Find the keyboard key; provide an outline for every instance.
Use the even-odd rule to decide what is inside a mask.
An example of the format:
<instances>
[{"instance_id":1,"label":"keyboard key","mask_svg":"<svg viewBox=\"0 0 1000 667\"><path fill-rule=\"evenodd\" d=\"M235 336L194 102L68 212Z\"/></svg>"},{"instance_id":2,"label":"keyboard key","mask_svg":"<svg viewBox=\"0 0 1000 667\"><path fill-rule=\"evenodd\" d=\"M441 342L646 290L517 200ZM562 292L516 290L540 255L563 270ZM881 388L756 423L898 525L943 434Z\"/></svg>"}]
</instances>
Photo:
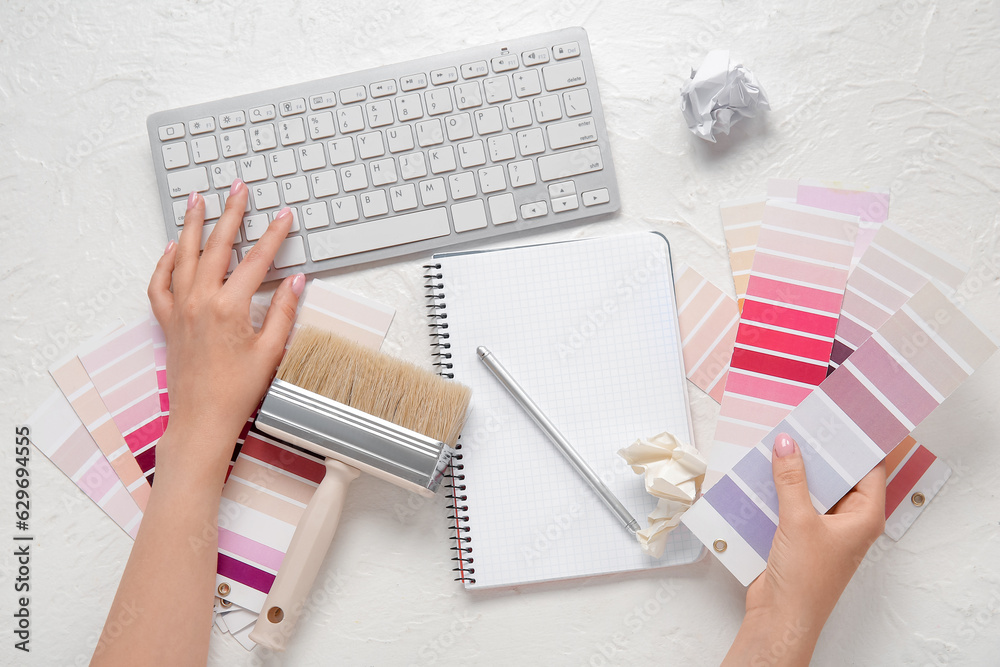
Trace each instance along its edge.
<instances>
[{"instance_id":1,"label":"keyboard key","mask_svg":"<svg viewBox=\"0 0 1000 667\"><path fill-rule=\"evenodd\" d=\"M496 107L488 107L475 113L476 127L479 134L482 135L499 132L503 130L500 109Z\"/></svg>"},{"instance_id":2,"label":"keyboard key","mask_svg":"<svg viewBox=\"0 0 1000 667\"><path fill-rule=\"evenodd\" d=\"M570 42L563 44L557 45L553 47L553 55L556 60L560 60L580 56L580 48L578 42Z\"/></svg>"},{"instance_id":3,"label":"keyboard key","mask_svg":"<svg viewBox=\"0 0 1000 667\"><path fill-rule=\"evenodd\" d=\"M249 114L251 123L256 123L274 119L276 117L274 104L269 104L251 108Z\"/></svg>"},{"instance_id":4,"label":"keyboard key","mask_svg":"<svg viewBox=\"0 0 1000 667\"><path fill-rule=\"evenodd\" d=\"M210 136L192 140L191 145L191 150L194 161L197 164L213 161L219 159L218 145L215 136Z\"/></svg>"},{"instance_id":5,"label":"keyboard key","mask_svg":"<svg viewBox=\"0 0 1000 667\"><path fill-rule=\"evenodd\" d=\"M427 113L432 116L445 113L450 113L453 109L450 88L441 88L427 91L424 93Z\"/></svg>"},{"instance_id":6,"label":"keyboard key","mask_svg":"<svg viewBox=\"0 0 1000 667\"><path fill-rule=\"evenodd\" d=\"M460 233L471 230L485 228L487 225L487 221L484 202L480 199L476 199L471 201L455 204L451 206L452 216L456 232Z\"/></svg>"},{"instance_id":7,"label":"keyboard key","mask_svg":"<svg viewBox=\"0 0 1000 667\"><path fill-rule=\"evenodd\" d=\"M226 161L228 162L217 163L211 167L213 186L218 190L230 187L237 176L236 161Z\"/></svg>"},{"instance_id":8,"label":"keyboard key","mask_svg":"<svg viewBox=\"0 0 1000 667\"><path fill-rule=\"evenodd\" d=\"M349 88L340 90L339 96L342 104L350 104L350 103L363 101L367 98L365 86L356 86Z\"/></svg>"},{"instance_id":9,"label":"keyboard key","mask_svg":"<svg viewBox=\"0 0 1000 667\"><path fill-rule=\"evenodd\" d=\"M453 146L446 146L427 152L430 159L431 172L437 174L447 172L456 169L456 164Z\"/></svg>"},{"instance_id":10,"label":"keyboard key","mask_svg":"<svg viewBox=\"0 0 1000 667\"><path fill-rule=\"evenodd\" d=\"M486 155L482 140L475 140L469 142L463 143L458 146L459 161L463 168L469 168L485 164L486 162Z\"/></svg>"},{"instance_id":11,"label":"keyboard key","mask_svg":"<svg viewBox=\"0 0 1000 667\"><path fill-rule=\"evenodd\" d=\"M391 79L377 82L370 85L370 90L372 98L380 98L395 94L397 91L396 80Z\"/></svg>"},{"instance_id":12,"label":"keyboard key","mask_svg":"<svg viewBox=\"0 0 1000 667\"><path fill-rule=\"evenodd\" d=\"M545 146L542 130L538 127L527 130L518 131L516 135L519 150L521 155L525 157L544 152Z\"/></svg>"},{"instance_id":13,"label":"keyboard key","mask_svg":"<svg viewBox=\"0 0 1000 667\"><path fill-rule=\"evenodd\" d=\"M556 198L576 194L575 181L566 181L564 182L551 184L548 186L548 190L550 198Z\"/></svg>"},{"instance_id":14,"label":"keyboard key","mask_svg":"<svg viewBox=\"0 0 1000 667\"><path fill-rule=\"evenodd\" d=\"M238 161L241 173L241 177L244 182L250 183L267 178L267 173L266 162L264 156L256 156L249 158L244 158Z\"/></svg>"},{"instance_id":15,"label":"keyboard key","mask_svg":"<svg viewBox=\"0 0 1000 667\"><path fill-rule=\"evenodd\" d=\"M402 91L407 92L424 88L427 86L427 78L425 74L420 73L410 75L400 78L400 87Z\"/></svg>"},{"instance_id":16,"label":"keyboard key","mask_svg":"<svg viewBox=\"0 0 1000 667\"><path fill-rule=\"evenodd\" d=\"M310 138L314 140L334 136L336 125L332 112L326 111L320 113L311 115L307 118Z\"/></svg>"},{"instance_id":17,"label":"keyboard key","mask_svg":"<svg viewBox=\"0 0 1000 667\"><path fill-rule=\"evenodd\" d=\"M161 148L164 165L167 170L172 169L189 166L190 162L188 154L186 142L181 141L163 145Z\"/></svg>"},{"instance_id":18,"label":"keyboard key","mask_svg":"<svg viewBox=\"0 0 1000 667\"><path fill-rule=\"evenodd\" d=\"M469 79L486 76L489 72L487 61L483 60L461 65L461 74L464 79Z\"/></svg>"},{"instance_id":19,"label":"keyboard key","mask_svg":"<svg viewBox=\"0 0 1000 667\"><path fill-rule=\"evenodd\" d=\"M517 97L522 98L541 93L541 87L539 78L536 70L526 70L520 71L513 75L514 90Z\"/></svg>"},{"instance_id":20,"label":"keyboard key","mask_svg":"<svg viewBox=\"0 0 1000 667\"><path fill-rule=\"evenodd\" d=\"M280 104L280 112L283 117L304 113L307 107L304 98L299 98L291 100L285 101Z\"/></svg>"},{"instance_id":21,"label":"keyboard key","mask_svg":"<svg viewBox=\"0 0 1000 667\"><path fill-rule=\"evenodd\" d=\"M609 192L607 188L601 188L584 192L582 194L583 203L585 207L593 206L608 203L610 200Z\"/></svg>"},{"instance_id":22,"label":"keyboard key","mask_svg":"<svg viewBox=\"0 0 1000 667\"><path fill-rule=\"evenodd\" d=\"M423 117L423 110L421 106L421 96L417 94L398 96L395 101L396 105L397 117L400 121L404 121L415 120Z\"/></svg>"},{"instance_id":23,"label":"keyboard key","mask_svg":"<svg viewBox=\"0 0 1000 667\"><path fill-rule=\"evenodd\" d=\"M493 162L498 162L516 157L513 135L505 134L494 137L487 138L487 145L490 157Z\"/></svg>"},{"instance_id":24,"label":"keyboard key","mask_svg":"<svg viewBox=\"0 0 1000 667\"><path fill-rule=\"evenodd\" d=\"M517 56L512 54L496 57L491 59L491 65L494 72L497 73L517 69L518 65Z\"/></svg>"},{"instance_id":25,"label":"keyboard key","mask_svg":"<svg viewBox=\"0 0 1000 667\"><path fill-rule=\"evenodd\" d=\"M176 197L187 196L191 191L200 192L207 191L209 186L208 179L208 174L206 168L201 167L180 171L169 172L167 175L168 189L171 197Z\"/></svg>"},{"instance_id":26,"label":"keyboard key","mask_svg":"<svg viewBox=\"0 0 1000 667\"><path fill-rule=\"evenodd\" d=\"M177 226L183 226L186 213L186 200L177 200L172 202L172 206L174 217L174 221Z\"/></svg>"},{"instance_id":27,"label":"keyboard key","mask_svg":"<svg viewBox=\"0 0 1000 667\"><path fill-rule=\"evenodd\" d=\"M526 101L521 101L511 104L507 104L503 106L506 123L509 129L515 129L531 125L533 121L530 109L530 104Z\"/></svg>"},{"instance_id":28,"label":"keyboard key","mask_svg":"<svg viewBox=\"0 0 1000 667\"><path fill-rule=\"evenodd\" d=\"M479 84L476 80L468 83L458 84L454 87L456 105L458 109L467 109L482 105L482 96Z\"/></svg>"},{"instance_id":29,"label":"keyboard key","mask_svg":"<svg viewBox=\"0 0 1000 667\"><path fill-rule=\"evenodd\" d=\"M384 190L373 190L375 191L363 193L360 197L362 210L365 217L369 218L387 214L388 210L386 195Z\"/></svg>"},{"instance_id":30,"label":"keyboard key","mask_svg":"<svg viewBox=\"0 0 1000 667\"><path fill-rule=\"evenodd\" d=\"M546 181L563 179L577 175L602 170L603 168L603 161L599 145L568 151L554 155L548 155L537 158L538 167L541 180Z\"/></svg>"},{"instance_id":31,"label":"keyboard key","mask_svg":"<svg viewBox=\"0 0 1000 667\"><path fill-rule=\"evenodd\" d=\"M318 202L302 206L302 219L305 229L310 230L319 228L329 226L330 222L329 212L325 202Z\"/></svg>"},{"instance_id":32,"label":"keyboard key","mask_svg":"<svg viewBox=\"0 0 1000 667\"><path fill-rule=\"evenodd\" d=\"M361 106L353 106L352 107L342 108L337 110L338 127L342 133L348 133L363 130L365 126L364 123L364 114Z\"/></svg>"},{"instance_id":33,"label":"keyboard key","mask_svg":"<svg viewBox=\"0 0 1000 667\"><path fill-rule=\"evenodd\" d=\"M496 103L510 100L512 97L510 82L507 76L502 76L485 79L483 83L487 103Z\"/></svg>"},{"instance_id":34,"label":"keyboard key","mask_svg":"<svg viewBox=\"0 0 1000 667\"><path fill-rule=\"evenodd\" d=\"M557 198L552 200L552 210L556 213L578 209L578 199L576 195L571 195L565 197Z\"/></svg>"},{"instance_id":35,"label":"keyboard key","mask_svg":"<svg viewBox=\"0 0 1000 667\"><path fill-rule=\"evenodd\" d=\"M336 104L336 95L332 91L316 94L309 97L311 110L319 110L335 106Z\"/></svg>"},{"instance_id":36,"label":"keyboard key","mask_svg":"<svg viewBox=\"0 0 1000 667\"><path fill-rule=\"evenodd\" d=\"M221 129L227 129L244 125L246 122L246 115L244 111L239 110L226 113L220 115L219 122Z\"/></svg>"},{"instance_id":37,"label":"keyboard key","mask_svg":"<svg viewBox=\"0 0 1000 667\"><path fill-rule=\"evenodd\" d=\"M272 177L279 177L295 173L296 167L293 150L289 149L268 154Z\"/></svg>"},{"instance_id":38,"label":"keyboard key","mask_svg":"<svg viewBox=\"0 0 1000 667\"><path fill-rule=\"evenodd\" d=\"M362 224L316 232L308 236L310 255L313 261L345 256L391 246L404 244L449 235L451 231L446 208L440 207L396 216L386 219L377 224Z\"/></svg>"},{"instance_id":39,"label":"keyboard key","mask_svg":"<svg viewBox=\"0 0 1000 667\"><path fill-rule=\"evenodd\" d=\"M244 130L235 130L230 132L222 134L220 138L222 145L222 153L223 157L232 157L246 154L247 150L246 135Z\"/></svg>"},{"instance_id":40,"label":"keyboard key","mask_svg":"<svg viewBox=\"0 0 1000 667\"><path fill-rule=\"evenodd\" d=\"M275 256L273 264L276 269L281 269L306 263L306 258L303 240L301 236L294 236L284 240L280 246Z\"/></svg>"},{"instance_id":41,"label":"keyboard key","mask_svg":"<svg viewBox=\"0 0 1000 667\"><path fill-rule=\"evenodd\" d=\"M254 207L259 211L278 206L280 202L277 183L273 182L266 182L252 186L251 191Z\"/></svg>"},{"instance_id":42,"label":"keyboard key","mask_svg":"<svg viewBox=\"0 0 1000 667\"><path fill-rule=\"evenodd\" d=\"M420 147L425 147L438 144L443 143L444 139L443 130L440 119L430 119L432 120L423 121L416 124L416 128L417 142Z\"/></svg>"},{"instance_id":43,"label":"keyboard key","mask_svg":"<svg viewBox=\"0 0 1000 667\"><path fill-rule=\"evenodd\" d=\"M290 233L300 231L300 226L297 207L291 205L290 210L292 217L292 224L289 230ZM275 221L280 213L280 211L273 211L271 214L271 222Z\"/></svg>"},{"instance_id":44,"label":"keyboard key","mask_svg":"<svg viewBox=\"0 0 1000 667\"><path fill-rule=\"evenodd\" d=\"M204 219L207 220L217 219L221 216L222 208L219 195L215 193L204 195L205 203L205 212Z\"/></svg>"},{"instance_id":45,"label":"keyboard key","mask_svg":"<svg viewBox=\"0 0 1000 667\"><path fill-rule=\"evenodd\" d=\"M216 127L215 117L209 116L207 117L201 118L189 121L188 126L189 133L192 135L196 135L205 133L215 131Z\"/></svg>"},{"instance_id":46,"label":"keyboard key","mask_svg":"<svg viewBox=\"0 0 1000 667\"><path fill-rule=\"evenodd\" d=\"M229 194L232 189L222 190L221 193L222 205L223 209L225 208ZM249 213L251 210L251 206L249 196L246 201L244 209L244 213Z\"/></svg>"},{"instance_id":47,"label":"keyboard key","mask_svg":"<svg viewBox=\"0 0 1000 667\"><path fill-rule=\"evenodd\" d=\"M326 142L331 165L345 164L354 161L356 158L353 140L349 137Z\"/></svg>"},{"instance_id":48,"label":"keyboard key","mask_svg":"<svg viewBox=\"0 0 1000 667\"><path fill-rule=\"evenodd\" d=\"M344 191L348 192L365 189L368 185L367 171L364 165L342 167L340 172L341 182Z\"/></svg>"},{"instance_id":49,"label":"keyboard key","mask_svg":"<svg viewBox=\"0 0 1000 667\"><path fill-rule=\"evenodd\" d=\"M238 265L239 257L237 252L234 248L231 252L231 257L229 265L227 271L227 275L232 273Z\"/></svg>"},{"instance_id":50,"label":"keyboard key","mask_svg":"<svg viewBox=\"0 0 1000 667\"><path fill-rule=\"evenodd\" d=\"M368 165L371 172L371 180L374 187L395 183L398 179L393 158L387 158L380 160L375 160Z\"/></svg>"},{"instance_id":51,"label":"keyboard key","mask_svg":"<svg viewBox=\"0 0 1000 667\"><path fill-rule=\"evenodd\" d=\"M255 214L243 217L243 227L247 242L259 240L263 235L269 224L269 219L267 214Z\"/></svg>"},{"instance_id":52,"label":"keyboard key","mask_svg":"<svg viewBox=\"0 0 1000 667\"><path fill-rule=\"evenodd\" d=\"M359 220L359 214L356 197L354 196L348 196L337 199L331 200L331 209L333 213L334 222L337 224Z\"/></svg>"},{"instance_id":53,"label":"keyboard key","mask_svg":"<svg viewBox=\"0 0 1000 667\"><path fill-rule=\"evenodd\" d=\"M439 85L456 82L458 78L457 67L449 67L431 71L431 82L435 85Z\"/></svg>"},{"instance_id":54,"label":"keyboard key","mask_svg":"<svg viewBox=\"0 0 1000 667\"><path fill-rule=\"evenodd\" d=\"M302 146L297 149L299 160L299 164L302 171L309 171L322 168L326 166L326 162L322 144L315 143Z\"/></svg>"},{"instance_id":55,"label":"keyboard key","mask_svg":"<svg viewBox=\"0 0 1000 667\"><path fill-rule=\"evenodd\" d=\"M542 70L546 90L553 91L584 84L586 81L583 64L581 60L575 60L544 67Z\"/></svg>"},{"instance_id":56,"label":"keyboard key","mask_svg":"<svg viewBox=\"0 0 1000 667\"><path fill-rule=\"evenodd\" d=\"M596 141L596 125L592 117L550 125L546 128L550 147L554 150Z\"/></svg>"},{"instance_id":57,"label":"keyboard key","mask_svg":"<svg viewBox=\"0 0 1000 667\"><path fill-rule=\"evenodd\" d=\"M329 170L315 173L310 176L312 183L314 197L318 198L335 195L339 193L336 175L336 170Z\"/></svg>"},{"instance_id":58,"label":"keyboard key","mask_svg":"<svg viewBox=\"0 0 1000 667\"><path fill-rule=\"evenodd\" d=\"M436 178L419 182L419 189L423 206L429 206L441 203L447 201L447 193L445 189L445 182L443 178ZM181 218L183 220L183 214Z\"/></svg>"},{"instance_id":59,"label":"keyboard key","mask_svg":"<svg viewBox=\"0 0 1000 667\"><path fill-rule=\"evenodd\" d=\"M543 48L522 52L521 57L521 61L527 66L542 64L549 62L549 54L548 49Z\"/></svg>"},{"instance_id":60,"label":"keyboard key","mask_svg":"<svg viewBox=\"0 0 1000 667\"><path fill-rule=\"evenodd\" d=\"M407 125L395 127L386 130L386 135L389 151L394 153L412 150L414 147L414 142L411 128Z\"/></svg>"},{"instance_id":61,"label":"keyboard key","mask_svg":"<svg viewBox=\"0 0 1000 667\"><path fill-rule=\"evenodd\" d=\"M448 177L452 200L458 200L475 196L477 194L474 176L471 172L461 172Z\"/></svg>"},{"instance_id":62,"label":"keyboard key","mask_svg":"<svg viewBox=\"0 0 1000 667\"><path fill-rule=\"evenodd\" d=\"M184 123L175 123L168 125L162 126L158 128L158 135L161 141L166 141L185 137Z\"/></svg>"},{"instance_id":63,"label":"keyboard key","mask_svg":"<svg viewBox=\"0 0 1000 667\"><path fill-rule=\"evenodd\" d=\"M504 175L505 171L503 166L497 166L483 168L478 170L480 189L483 194L488 194L506 189L506 180Z\"/></svg>"},{"instance_id":64,"label":"keyboard key","mask_svg":"<svg viewBox=\"0 0 1000 667\"><path fill-rule=\"evenodd\" d=\"M588 90L584 88L564 92L563 95L564 106L568 117L574 117L592 112L592 108Z\"/></svg>"},{"instance_id":65,"label":"keyboard key","mask_svg":"<svg viewBox=\"0 0 1000 667\"><path fill-rule=\"evenodd\" d=\"M366 114L369 127L374 128L390 125L394 122L392 110L392 103L388 100L380 100L378 101L369 103L365 105Z\"/></svg>"},{"instance_id":66,"label":"keyboard key","mask_svg":"<svg viewBox=\"0 0 1000 667\"><path fill-rule=\"evenodd\" d=\"M290 179L286 179L281 182L281 188L285 203L287 205L298 203L309 199L309 193L307 185L307 180L305 176L300 176Z\"/></svg>"},{"instance_id":67,"label":"keyboard key","mask_svg":"<svg viewBox=\"0 0 1000 667\"><path fill-rule=\"evenodd\" d=\"M490 212L490 217L494 225L499 225L517 221L517 215L514 200L514 196L508 192L506 194L489 197L488 201Z\"/></svg>"},{"instance_id":68,"label":"keyboard key","mask_svg":"<svg viewBox=\"0 0 1000 667\"><path fill-rule=\"evenodd\" d=\"M473 133L471 117L468 113L461 113L445 117L445 123L449 141L456 141L472 137Z\"/></svg>"},{"instance_id":69,"label":"keyboard key","mask_svg":"<svg viewBox=\"0 0 1000 667\"><path fill-rule=\"evenodd\" d=\"M536 118L538 122L542 123L560 119L562 116L559 103L559 99L557 95L550 95L537 98L533 100L533 104Z\"/></svg>"},{"instance_id":70,"label":"keyboard key","mask_svg":"<svg viewBox=\"0 0 1000 667\"><path fill-rule=\"evenodd\" d=\"M358 153L362 159L368 159L382 156L386 153L382 132L377 131L358 135L357 139Z\"/></svg>"},{"instance_id":71,"label":"keyboard key","mask_svg":"<svg viewBox=\"0 0 1000 667\"><path fill-rule=\"evenodd\" d=\"M281 122L278 125L280 139L283 146L287 146L305 142L305 132L303 118L292 118Z\"/></svg>"},{"instance_id":72,"label":"keyboard key","mask_svg":"<svg viewBox=\"0 0 1000 667\"><path fill-rule=\"evenodd\" d=\"M420 152L408 154L399 157L399 169L401 177L405 180L410 180L416 178L421 178L427 175L427 169L424 155Z\"/></svg>"},{"instance_id":73,"label":"keyboard key","mask_svg":"<svg viewBox=\"0 0 1000 667\"><path fill-rule=\"evenodd\" d=\"M266 123L262 125L250 128L250 139L253 150L257 152L275 149L277 144L274 125L270 123Z\"/></svg>"},{"instance_id":74,"label":"keyboard key","mask_svg":"<svg viewBox=\"0 0 1000 667\"><path fill-rule=\"evenodd\" d=\"M413 184L405 184L400 186L390 188L389 191L393 212L399 212L416 208L417 206L416 190Z\"/></svg>"},{"instance_id":75,"label":"keyboard key","mask_svg":"<svg viewBox=\"0 0 1000 667\"><path fill-rule=\"evenodd\" d=\"M530 159L517 162L512 162L508 164L508 174L511 186L516 188L534 184L537 182L534 170L533 162Z\"/></svg>"},{"instance_id":76,"label":"keyboard key","mask_svg":"<svg viewBox=\"0 0 1000 667\"><path fill-rule=\"evenodd\" d=\"M535 218L547 215L548 211L547 203L543 201L528 203L521 205L520 209L522 217L526 220Z\"/></svg>"}]
</instances>

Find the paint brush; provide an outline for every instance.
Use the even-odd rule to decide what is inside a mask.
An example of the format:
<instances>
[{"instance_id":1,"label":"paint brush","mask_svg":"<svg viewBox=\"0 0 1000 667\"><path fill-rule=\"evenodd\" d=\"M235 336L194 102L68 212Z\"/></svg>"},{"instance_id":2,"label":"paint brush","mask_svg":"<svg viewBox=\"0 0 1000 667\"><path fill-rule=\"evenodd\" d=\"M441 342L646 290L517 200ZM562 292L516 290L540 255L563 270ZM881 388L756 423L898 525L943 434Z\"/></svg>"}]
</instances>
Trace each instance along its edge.
<instances>
[{"instance_id":1,"label":"paint brush","mask_svg":"<svg viewBox=\"0 0 1000 667\"><path fill-rule=\"evenodd\" d=\"M337 335L304 326L295 335L262 404L255 426L260 430L326 459L326 474L303 513L250 638L273 650L283 650L299 616L337 527L349 484L363 471L426 497L433 496L441 481L466 418L472 391L463 385L442 378L413 364L370 350Z\"/></svg>"}]
</instances>

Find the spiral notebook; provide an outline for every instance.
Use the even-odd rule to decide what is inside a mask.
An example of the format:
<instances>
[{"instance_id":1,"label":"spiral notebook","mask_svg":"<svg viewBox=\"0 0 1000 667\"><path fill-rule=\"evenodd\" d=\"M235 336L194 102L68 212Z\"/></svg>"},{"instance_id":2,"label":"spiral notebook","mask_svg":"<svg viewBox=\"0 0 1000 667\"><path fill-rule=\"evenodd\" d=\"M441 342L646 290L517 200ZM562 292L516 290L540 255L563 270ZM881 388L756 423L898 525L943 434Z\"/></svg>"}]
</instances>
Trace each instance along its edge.
<instances>
[{"instance_id":1,"label":"spiral notebook","mask_svg":"<svg viewBox=\"0 0 1000 667\"><path fill-rule=\"evenodd\" d=\"M702 544L683 526L673 531L663 558L650 558L552 444L477 358L476 346L487 345L643 526L656 501L644 489L642 477L633 473L616 452L639 438L667 431L693 442L668 243L656 233L640 233L508 249L435 255L427 270L433 334L442 373L473 388L472 409L448 483L457 578L468 588L483 588L655 568L693 562L702 555Z\"/></svg>"}]
</instances>

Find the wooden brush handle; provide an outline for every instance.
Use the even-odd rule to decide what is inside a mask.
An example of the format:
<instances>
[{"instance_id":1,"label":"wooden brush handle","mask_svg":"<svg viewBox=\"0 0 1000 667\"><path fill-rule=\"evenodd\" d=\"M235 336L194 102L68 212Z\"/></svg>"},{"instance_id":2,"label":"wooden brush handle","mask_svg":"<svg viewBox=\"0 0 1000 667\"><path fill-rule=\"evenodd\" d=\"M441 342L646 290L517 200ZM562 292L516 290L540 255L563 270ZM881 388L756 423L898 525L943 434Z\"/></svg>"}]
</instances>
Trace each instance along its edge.
<instances>
[{"instance_id":1,"label":"wooden brush handle","mask_svg":"<svg viewBox=\"0 0 1000 667\"><path fill-rule=\"evenodd\" d=\"M325 476L309 502L297 526L285 556L250 637L254 642L276 651L283 651L303 610L306 600L337 529L349 484L360 475L358 470L332 458L327 458Z\"/></svg>"}]
</instances>

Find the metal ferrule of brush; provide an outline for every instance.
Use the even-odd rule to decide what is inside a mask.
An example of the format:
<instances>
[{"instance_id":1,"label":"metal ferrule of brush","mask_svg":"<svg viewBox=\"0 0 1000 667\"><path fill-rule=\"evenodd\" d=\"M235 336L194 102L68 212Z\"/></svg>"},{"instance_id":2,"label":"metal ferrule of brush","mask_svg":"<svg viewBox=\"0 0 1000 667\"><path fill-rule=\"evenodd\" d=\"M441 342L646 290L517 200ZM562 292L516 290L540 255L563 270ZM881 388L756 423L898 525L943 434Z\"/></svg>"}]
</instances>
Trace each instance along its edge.
<instances>
[{"instance_id":1,"label":"metal ferrule of brush","mask_svg":"<svg viewBox=\"0 0 1000 667\"><path fill-rule=\"evenodd\" d=\"M330 456L378 477L389 479L398 485L403 480L413 490L426 496L432 495L437 489L455 450L444 443L276 378L267 392L256 421L257 427L266 433L324 456Z\"/></svg>"}]
</instances>

